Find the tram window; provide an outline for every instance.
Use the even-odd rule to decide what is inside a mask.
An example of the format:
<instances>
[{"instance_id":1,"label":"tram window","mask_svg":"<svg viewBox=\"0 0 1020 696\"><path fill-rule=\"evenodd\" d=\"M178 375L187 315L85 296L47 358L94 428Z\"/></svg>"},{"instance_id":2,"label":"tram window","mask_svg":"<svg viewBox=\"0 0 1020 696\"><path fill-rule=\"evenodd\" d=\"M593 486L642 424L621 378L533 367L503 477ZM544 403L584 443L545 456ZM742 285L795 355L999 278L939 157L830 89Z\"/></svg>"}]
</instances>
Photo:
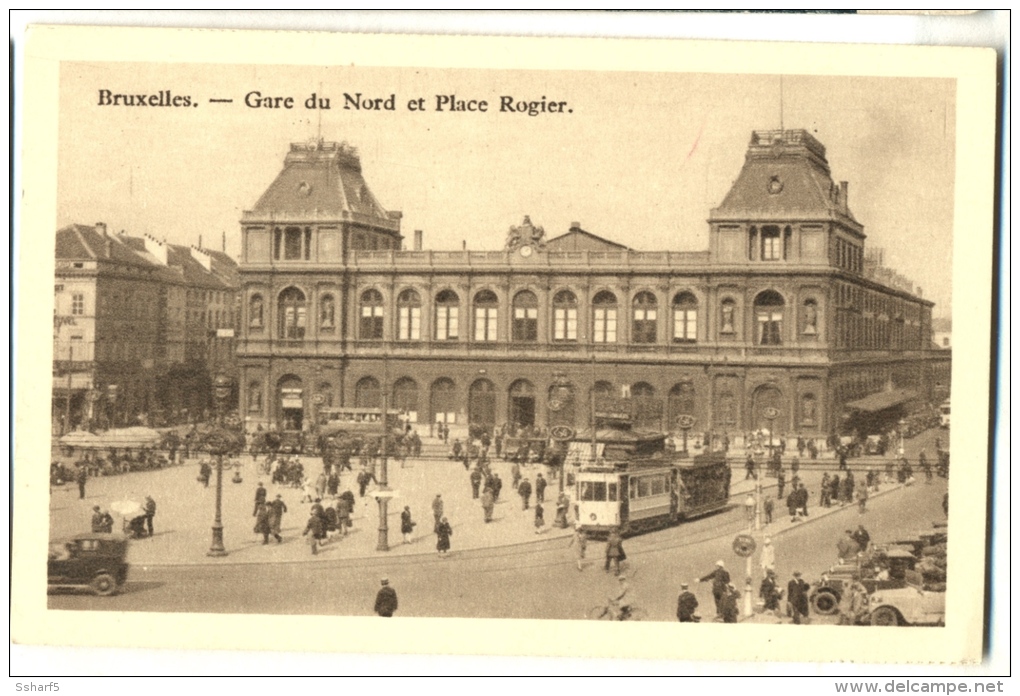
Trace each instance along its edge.
<instances>
[{"instance_id":1,"label":"tram window","mask_svg":"<svg viewBox=\"0 0 1020 696\"><path fill-rule=\"evenodd\" d=\"M598 501L606 501L606 486L605 482L594 482L593 500Z\"/></svg>"},{"instance_id":2,"label":"tram window","mask_svg":"<svg viewBox=\"0 0 1020 696\"><path fill-rule=\"evenodd\" d=\"M618 497L618 483L608 483L608 502L616 502Z\"/></svg>"},{"instance_id":3,"label":"tram window","mask_svg":"<svg viewBox=\"0 0 1020 696\"><path fill-rule=\"evenodd\" d=\"M650 496L651 486L651 481L647 478L643 478L638 480L638 493L637 497L641 498Z\"/></svg>"},{"instance_id":4,"label":"tram window","mask_svg":"<svg viewBox=\"0 0 1020 696\"><path fill-rule=\"evenodd\" d=\"M593 500L593 482L587 481L583 481L581 484L581 488L580 499L583 501L589 501Z\"/></svg>"},{"instance_id":5,"label":"tram window","mask_svg":"<svg viewBox=\"0 0 1020 696\"><path fill-rule=\"evenodd\" d=\"M650 480L651 486L651 495L662 495L665 491L665 483L663 477L656 477Z\"/></svg>"}]
</instances>

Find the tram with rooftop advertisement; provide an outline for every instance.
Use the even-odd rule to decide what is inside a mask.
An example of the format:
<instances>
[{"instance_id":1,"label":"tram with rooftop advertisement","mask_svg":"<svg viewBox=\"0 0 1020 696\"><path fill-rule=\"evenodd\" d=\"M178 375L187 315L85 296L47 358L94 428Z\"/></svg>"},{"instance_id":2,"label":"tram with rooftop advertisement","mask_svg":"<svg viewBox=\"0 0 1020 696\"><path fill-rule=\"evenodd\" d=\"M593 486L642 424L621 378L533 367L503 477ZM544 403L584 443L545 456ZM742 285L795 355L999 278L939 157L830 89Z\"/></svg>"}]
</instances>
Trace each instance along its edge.
<instances>
[{"instance_id":1,"label":"tram with rooftop advertisement","mask_svg":"<svg viewBox=\"0 0 1020 696\"><path fill-rule=\"evenodd\" d=\"M594 438L579 438L568 444L567 464L575 466L575 499L577 503L577 519L583 531L592 536L603 536L616 527L626 536L674 525L684 520L725 509L730 497L731 470L722 452L705 453L686 458L666 449L666 434L635 431L619 427L598 428Z\"/></svg>"}]
</instances>

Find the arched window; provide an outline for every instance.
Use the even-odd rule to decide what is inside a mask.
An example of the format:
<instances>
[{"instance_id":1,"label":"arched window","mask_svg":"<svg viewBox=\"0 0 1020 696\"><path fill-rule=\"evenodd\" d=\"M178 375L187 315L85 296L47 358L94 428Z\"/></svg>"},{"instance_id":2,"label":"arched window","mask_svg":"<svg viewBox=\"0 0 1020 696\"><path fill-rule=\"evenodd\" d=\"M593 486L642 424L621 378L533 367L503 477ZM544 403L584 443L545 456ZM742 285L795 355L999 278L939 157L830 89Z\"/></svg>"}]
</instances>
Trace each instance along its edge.
<instances>
[{"instance_id":1,"label":"arched window","mask_svg":"<svg viewBox=\"0 0 1020 696\"><path fill-rule=\"evenodd\" d=\"M393 388L393 394L392 407L408 415L412 421L417 422L418 402L418 386L415 380L409 377L402 377L395 382Z\"/></svg>"},{"instance_id":2,"label":"arched window","mask_svg":"<svg viewBox=\"0 0 1020 696\"><path fill-rule=\"evenodd\" d=\"M693 294L686 292L676 294L673 300L673 341L679 343L694 343L697 339L697 301Z\"/></svg>"},{"instance_id":3,"label":"arched window","mask_svg":"<svg viewBox=\"0 0 1020 696\"><path fill-rule=\"evenodd\" d=\"M735 330L736 322L735 318L736 312L736 304L734 300L727 298L721 302L720 309L720 334L733 334L737 331Z\"/></svg>"},{"instance_id":4,"label":"arched window","mask_svg":"<svg viewBox=\"0 0 1020 696\"><path fill-rule=\"evenodd\" d=\"M420 340L421 310L421 302L419 294L414 289L407 289L400 293L397 300L398 318L398 324L397 339L405 341L415 341Z\"/></svg>"},{"instance_id":5,"label":"arched window","mask_svg":"<svg viewBox=\"0 0 1020 696\"><path fill-rule=\"evenodd\" d=\"M264 301L262 295L258 294L253 294L249 301L248 321L250 330L254 332L261 332L264 327Z\"/></svg>"},{"instance_id":6,"label":"arched window","mask_svg":"<svg viewBox=\"0 0 1020 696\"><path fill-rule=\"evenodd\" d=\"M759 345L782 345L782 327L785 302L780 294L774 291L769 290L758 294L754 302L755 320L756 324L755 331L755 342Z\"/></svg>"},{"instance_id":7,"label":"arched window","mask_svg":"<svg viewBox=\"0 0 1020 696\"><path fill-rule=\"evenodd\" d=\"M538 301L536 296L533 292L525 290L516 294L513 299L513 315L512 340L516 342L537 342L538 314Z\"/></svg>"},{"instance_id":8,"label":"arched window","mask_svg":"<svg viewBox=\"0 0 1020 696\"><path fill-rule=\"evenodd\" d=\"M361 296L360 325L360 338L364 340L381 340L383 336L383 319L384 315L382 294L377 290L369 288Z\"/></svg>"},{"instance_id":9,"label":"arched window","mask_svg":"<svg viewBox=\"0 0 1020 696\"><path fill-rule=\"evenodd\" d=\"M602 291L595 295L592 301L593 309L593 342L598 343L615 343L617 339L617 297L609 291Z\"/></svg>"},{"instance_id":10,"label":"arched window","mask_svg":"<svg viewBox=\"0 0 1020 696\"><path fill-rule=\"evenodd\" d=\"M553 301L553 341L577 341L577 300L575 295L568 290L562 290L555 295Z\"/></svg>"},{"instance_id":11,"label":"arched window","mask_svg":"<svg viewBox=\"0 0 1020 696\"><path fill-rule=\"evenodd\" d=\"M433 422L452 423L456 422L456 414L461 405L457 397L456 387L453 381L447 378L440 378L433 383L430 389L430 406Z\"/></svg>"},{"instance_id":12,"label":"arched window","mask_svg":"<svg viewBox=\"0 0 1020 696\"><path fill-rule=\"evenodd\" d=\"M659 429L662 412L662 405L656 397L655 390L649 383L640 382L633 385L630 390L633 408L634 427L638 429Z\"/></svg>"},{"instance_id":13,"label":"arched window","mask_svg":"<svg viewBox=\"0 0 1020 696\"><path fill-rule=\"evenodd\" d=\"M335 300L332 294L327 294L322 296L320 303L319 322L320 330L327 333L333 332L336 327L336 305Z\"/></svg>"},{"instance_id":14,"label":"arched window","mask_svg":"<svg viewBox=\"0 0 1020 696\"><path fill-rule=\"evenodd\" d=\"M447 340L456 340L459 335L459 298L456 293L450 290L445 290L436 295L435 339L440 341Z\"/></svg>"},{"instance_id":15,"label":"arched window","mask_svg":"<svg viewBox=\"0 0 1020 696\"><path fill-rule=\"evenodd\" d=\"M305 296L302 291L293 287L284 290L279 297L279 337L285 339L303 339L305 334L307 309Z\"/></svg>"},{"instance_id":16,"label":"arched window","mask_svg":"<svg viewBox=\"0 0 1020 696\"><path fill-rule=\"evenodd\" d=\"M480 342L493 342L497 340L498 313L498 298L492 291L482 290L475 295L474 302L474 340Z\"/></svg>"},{"instance_id":17,"label":"arched window","mask_svg":"<svg viewBox=\"0 0 1020 696\"><path fill-rule=\"evenodd\" d=\"M639 292L633 300L633 313L632 342L648 344L656 342L657 326L657 300L651 292Z\"/></svg>"},{"instance_id":18,"label":"arched window","mask_svg":"<svg viewBox=\"0 0 1020 696\"><path fill-rule=\"evenodd\" d=\"M374 377L366 376L359 380L355 386L355 406L361 408L380 408L382 404L380 383Z\"/></svg>"},{"instance_id":19,"label":"arched window","mask_svg":"<svg viewBox=\"0 0 1020 696\"><path fill-rule=\"evenodd\" d=\"M818 333L818 310L816 300L808 298L803 304L803 326L802 331L804 334L813 335Z\"/></svg>"}]
</instances>

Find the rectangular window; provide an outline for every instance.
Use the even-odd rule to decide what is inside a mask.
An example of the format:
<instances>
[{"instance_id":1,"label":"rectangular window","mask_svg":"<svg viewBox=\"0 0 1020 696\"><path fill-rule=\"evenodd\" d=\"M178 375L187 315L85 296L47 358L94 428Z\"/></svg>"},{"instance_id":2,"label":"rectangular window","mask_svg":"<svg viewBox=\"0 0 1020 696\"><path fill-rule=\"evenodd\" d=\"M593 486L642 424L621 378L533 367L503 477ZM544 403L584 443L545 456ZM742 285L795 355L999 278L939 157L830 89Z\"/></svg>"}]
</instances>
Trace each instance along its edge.
<instances>
[{"instance_id":1,"label":"rectangular window","mask_svg":"<svg viewBox=\"0 0 1020 696\"><path fill-rule=\"evenodd\" d=\"M514 309L514 315L513 336L515 341L530 342L537 341L537 308L518 307Z\"/></svg>"},{"instance_id":2,"label":"rectangular window","mask_svg":"<svg viewBox=\"0 0 1020 696\"><path fill-rule=\"evenodd\" d=\"M557 308L554 312L554 340L561 341L577 341L577 310L573 308Z\"/></svg>"},{"instance_id":3,"label":"rectangular window","mask_svg":"<svg viewBox=\"0 0 1020 696\"><path fill-rule=\"evenodd\" d=\"M379 340L383 338L383 307L380 305L363 305L361 315L361 338L367 340Z\"/></svg>"},{"instance_id":4,"label":"rectangular window","mask_svg":"<svg viewBox=\"0 0 1020 696\"><path fill-rule=\"evenodd\" d=\"M760 312L757 316L759 345L781 345L781 341L782 312Z\"/></svg>"},{"instance_id":5,"label":"rectangular window","mask_svg":"<svg viewBox=\"0 0 1020 696\"><path fill-rule=\"evenodd\" d=\"M675 342L686 342L691 343L696 341L697 327L697 311L693 309L674 309L674 333L673 338Z\"/></svg>"},{"instance_id":6,"label":"rectangular window","mask_svg":"<svg viewBox=\"0 0 1020 696\"><path fill-rule=\"evenodd\" d=\"M654 343L656 338L656 328L657 310L653 309L634 309L634 331L632 339L634 343Z\"/></svg>"},{"instance_id":7,"label":"rectangular window","mask_svg":"<svg viewBox=\"0 0 1020 696\"><path fill-rule=\"evenodd\" d=\"M614 482L608 484L608 502L617 502L618 494L618 484Z\"/></svg>"},{"instance_id":8,"label":"rectangular window","mask_svg":"<svg viewBox=\"0 0 1020 696\"><path fill-rule=\"evenodd\" d=\"M661 495L666 491L665 482L665 478L661 476L657 476L650 480L651 488L650 495Z\"/></svg>"},{"instance_id":9,"label":"rectangular window","mask_svg":"<svg viewBox=\"0 0 1020 696\"><path fill-rule=\"evenodd\" d=\"M436 316L436 340L456 340L459 334L458 323L459 307L454 307L438 306Z\"/></svg>"},{"instance_id":10,"label":"rectangular window","mask_svg":"<svg viewBox=\"0 0 1020 696\"><path fill-rule=\"evenodd\" d=\"M302 256L302 233L300 228L287 228L284 233L284 260L301 260Z\"/></svg>"},{"instance_id":11,"label":"rectangular window","mask_svg":"<svg viewBox=\"0 0 1020 696\"><path fill-rule=\"evenodd\" d=\"M398 321L398 340L420 340L420 307L400 307Z\"/></svg>"},{"instance_id":12,"label":"rectangular window","mask_svg":"<svg viewBox=\"0 0 1020 696\"><path fill-rule=\"evenodd\" d=\"M78 293L72 294L71 314L79 316L84 315L84 294Z\"/></svg>"},{"instance_id":13,"label":"rectangular window","mask_svg":"<svg viewBox=\"0 0 1020 696\"><path fill-rule=\"evenodd\" d=\"M594 312L594 342L599 343L615 343L617 339L617 311L614 307L613 309L596 309Z\"/></svg>"},{"instance_id":14,"label":"rectangular window","mask_svg":"<svg viewBox=\"0 0 1020 696\"><path fill-rule=\"evenodd\" d=\"M497 331L497 309L493 307L489 308L485 307L475 307L475 341L484 342L491 342L496 341Z\"/></svg>"}]
</instances>

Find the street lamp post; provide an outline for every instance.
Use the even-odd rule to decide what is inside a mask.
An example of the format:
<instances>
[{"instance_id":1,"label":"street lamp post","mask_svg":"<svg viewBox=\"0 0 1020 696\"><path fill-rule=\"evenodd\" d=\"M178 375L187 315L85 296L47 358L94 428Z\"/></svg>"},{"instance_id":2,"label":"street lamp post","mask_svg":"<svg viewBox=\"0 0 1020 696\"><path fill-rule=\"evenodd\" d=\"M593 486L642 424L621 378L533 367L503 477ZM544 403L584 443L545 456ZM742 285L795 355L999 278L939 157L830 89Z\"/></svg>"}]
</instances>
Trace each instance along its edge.
<instances>
[{"instance_id":1,"label":"street lamp post","mask_svg":"<svg viewBox=\"0 0 1020 696\"><path fill-rule=\"evenodd\" d=\"M898 451L898 455L902 457L905 453L905 439L906 427L907 423L906 420L901 418L898 422L898 426L900 438Z\"/></svg>"},{"instance_id":2,"label":"street lamp post","mask_svg":"<svg viewBox=\"0 0 1020 696\"><path fill-rule=\"evenodd\" d=\"M224 410L230 395L230 383L228 378L220 372L214 380L213 394L216 411L216 426L206 439L206 449L216 457L215 513L212 528L212 543L206 556L215 557L223 557L228 555L223 540L222 506L223 458L230 446L231 439L223 424Z\"/></svg>"},{"instance_id":3,"label":"street lamp post","mask_svg":"<svg viewBox=\"0 0 1020 696\"><path fill-rule=\"evenodd\" d=\"M382 457L378 480L378 487L376 491L376 497L379 509L379 519L377 551L389 551L388 534L388 505L390 494L388 483L388 454L390 429L388 421L389 402L388 397L388 369L384 368L384 379L382 401L382 439L381 443Z\"/></svg>"}]
</instances>

